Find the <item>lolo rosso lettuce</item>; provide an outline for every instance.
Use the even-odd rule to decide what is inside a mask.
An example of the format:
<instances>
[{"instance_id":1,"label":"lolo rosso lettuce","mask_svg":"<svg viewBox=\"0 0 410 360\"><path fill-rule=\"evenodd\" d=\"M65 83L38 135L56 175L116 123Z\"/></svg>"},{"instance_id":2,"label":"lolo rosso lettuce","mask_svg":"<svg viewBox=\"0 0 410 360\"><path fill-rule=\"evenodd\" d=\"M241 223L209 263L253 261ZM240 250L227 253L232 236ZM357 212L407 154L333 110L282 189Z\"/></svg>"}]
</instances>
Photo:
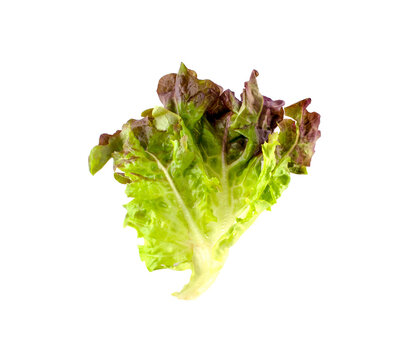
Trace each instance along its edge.
<instances>
[{"instance_id":1,"label":"lolo rosso lettuce","mask_svg":"<svg viewBox=\"0 0 410 360\"><path fill-rule=\"evenodd\" d=\"M112 158L114 162L114 178L125 186L126 195L133 199L125 207L127 211L124 224L136 228L139 237L144 238L144 245L139 246L139 252L149 271L161 269L192 270L191 279L180 292L173 294L181 299L192 299L197 297L213 283L224 263L230 248L264 210L269 210L289 184L291 174L307 174L306 168L310 165L316 141L320 136L319 125L320 117L318 113L306 111L311 99L306 99L284 108L283 100L273 100L260 94L256 79L258 72L254 70L245 85L240 101L230 89L226 90L209 80L199 80L196 73L181 64L178 74L168 74L160 79L157 92L164 107L159 106L143 111L141 120L131 119L112 135L102 134L98 145L92 149L89 158L89 170L94 175Z\"/></svg>"}]
</instances>

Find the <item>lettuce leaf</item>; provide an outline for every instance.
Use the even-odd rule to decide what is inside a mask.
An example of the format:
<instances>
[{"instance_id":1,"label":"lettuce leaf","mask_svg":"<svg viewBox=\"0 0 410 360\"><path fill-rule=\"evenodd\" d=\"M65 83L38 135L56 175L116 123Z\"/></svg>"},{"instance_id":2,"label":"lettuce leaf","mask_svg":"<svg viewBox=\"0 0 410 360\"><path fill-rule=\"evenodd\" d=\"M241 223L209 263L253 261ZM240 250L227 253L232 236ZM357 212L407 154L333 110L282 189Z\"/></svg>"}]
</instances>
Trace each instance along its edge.
<instances>
[{"instance_id":1,"label":"lettuce leaf","mask_svg":"<svg viewBox=\"0 0 410 360\"><path fill-rule=\"evenodd\" d=\"M311 161L316 141L320 137L319 124L321 115L306 111L311 99L306 99L285 108L282 100L273 100L260 94L256 79L259 73L254 70L245 85L240 101L231 90L226 90L209 80L199 80L196 73L181 63L179 73L166 75L160 79L157 92L163 105L143 111L141 120L131 119L112 135L102 134L98 145L92 149L89 158L89 170L94 175L112 158L114 162L114 179L126 185L125 192L132 199L126 206L125 225L135 228L139 237L144 238L144 245L139 247L140 257L150 271L161 269L192 270L191 279L182 290L173 295L183 299L192 299L198 297L213 283L224 263L230 248L264 210L269 210L289 184L290 173L304 174Z\"/></svg>"}]
</instances>

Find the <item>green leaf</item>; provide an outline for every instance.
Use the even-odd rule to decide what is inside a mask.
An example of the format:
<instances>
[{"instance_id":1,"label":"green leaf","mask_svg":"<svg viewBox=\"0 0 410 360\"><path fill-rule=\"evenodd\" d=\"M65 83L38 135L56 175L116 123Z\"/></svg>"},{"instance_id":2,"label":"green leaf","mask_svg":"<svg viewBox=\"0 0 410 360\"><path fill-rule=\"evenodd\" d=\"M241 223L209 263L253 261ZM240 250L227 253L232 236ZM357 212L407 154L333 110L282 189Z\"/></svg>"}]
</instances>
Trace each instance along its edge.
<instances>
[{"instance_id":1,"label":"green leaf","mask_svg":"<svg viewBox=\"0 0 410 360\"><path fill-rule=\"evenodd\" d=\"M99 144L94 147L91 151L89 158L89 169L92 175L98 172L108 161L111 157L114 152L121 150L122 146L120 135L120 131L116 131L113 135L106 134L102 134L100 137Z\"/></svg>"},{"instance_id":2,"label":"green leaf","mask_svg":"<svg viewBox=\"0 0 410 360\"><path fill-rule=\"evenodd\" d=\"M154 107L143 112L141 121L132 119L123 125L122 130L112 135L103 134L98 145L92 149L89 159L90 170L93 175L113 157L115 179L126 186L125 191L131 201L125 205L126 212L125 225L136 229L139 237L144 238L144 244L139 247L140 256L150 271L161 269L192 270L190 281L180 292L173 294L182 299L193 299L205 291L214 282L228 255L229 249L250 226L263 211L268 210L275 204L290 182L290 173L304 173L314 152L314 145L319 136L319 114L306 111L310 98L285 108L282 100L273 100L260 94L256 79L258 73L254 70L246 83L240 101L231 90L224 90L210 80L199 80L195 72L188 69L182 64L178 74L169 74L160 79L157 92L164 107Z\"/></svg>"}]
</instances>

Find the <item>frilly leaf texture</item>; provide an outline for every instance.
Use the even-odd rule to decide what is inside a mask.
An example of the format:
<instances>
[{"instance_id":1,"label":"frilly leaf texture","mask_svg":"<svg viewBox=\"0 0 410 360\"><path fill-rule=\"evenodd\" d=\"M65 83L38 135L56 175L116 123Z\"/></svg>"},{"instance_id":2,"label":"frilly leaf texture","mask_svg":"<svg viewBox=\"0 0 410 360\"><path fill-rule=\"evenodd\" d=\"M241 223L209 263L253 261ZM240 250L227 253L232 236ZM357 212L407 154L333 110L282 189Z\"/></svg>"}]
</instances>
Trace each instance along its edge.
<instances>
[{"instance_id":1,"label":"frilly leaf texture","mask_svg":"<svg viewBox=\"0 0 410 360\"><path fill-rule=\"evenodd\" d=\"M303 174L310 165L316 141L320 137L319 124L321 115L306 111L311 99L306 99L287 107L282 100L273 100L260 94L256 78L259 72L253 70L239 100L231 90L225 90L210 80L199 80L196 73L181 63L179 73L166 75L160 79L157 91L163 106L158 106L144 111L140 120L131 119L112 135L102 134L99 143L91 151L89 158L89 169L94 176L112 157L114 164L114 178L125 186L125 193L132 199L126 206L125 225L135 228L145 243L139 247L140 256L150 271L161 269L185 270L189 268L192 272L190 281L181 291L173 294L182 299L193 299L203 293L213 282L225 262L229 249L264 210L269 210L289 185L290 173Z\"/></svg>"}]
</instances>

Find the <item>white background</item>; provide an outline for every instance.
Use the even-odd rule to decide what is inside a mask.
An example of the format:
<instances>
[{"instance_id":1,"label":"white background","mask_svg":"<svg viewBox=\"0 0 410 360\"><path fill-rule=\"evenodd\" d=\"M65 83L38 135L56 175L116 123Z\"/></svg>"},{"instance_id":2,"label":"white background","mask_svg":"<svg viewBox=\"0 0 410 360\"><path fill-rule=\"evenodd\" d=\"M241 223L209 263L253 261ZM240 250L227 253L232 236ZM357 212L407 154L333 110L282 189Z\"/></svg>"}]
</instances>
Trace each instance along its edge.
<instances>
[{"instance_id":1,"label":"white background","mask_svg":"<svg viewBox=\"0 0 410 360\"><path fill-rule=\"evenodd\" d=\"M1 137L0 350L0 359L298 359L410 359L409 129L409 22L406 1L221 1L189 1L2 1L0 7L0 99ZM122 226L125 211L121 205L127 202L123 186L114 181L109 166L93 177L88 173L87 156L102 132L112 133L131 117L138 118L141 111L160 103L155 93L158 79L164 74L177 71L181 60L198 72L200 78L209 78L239 94L252 69L258 69L261 93L290 103L311 96L310 110L322 113L321 132L309 176L294 176L288 190L270 212L265 213L232 249L229 258L216 283L199 299L188 303L170 296L188 280L189 272L160 271L149 273L138 257L136 231Z\"/></svg>"}]
</instances>

